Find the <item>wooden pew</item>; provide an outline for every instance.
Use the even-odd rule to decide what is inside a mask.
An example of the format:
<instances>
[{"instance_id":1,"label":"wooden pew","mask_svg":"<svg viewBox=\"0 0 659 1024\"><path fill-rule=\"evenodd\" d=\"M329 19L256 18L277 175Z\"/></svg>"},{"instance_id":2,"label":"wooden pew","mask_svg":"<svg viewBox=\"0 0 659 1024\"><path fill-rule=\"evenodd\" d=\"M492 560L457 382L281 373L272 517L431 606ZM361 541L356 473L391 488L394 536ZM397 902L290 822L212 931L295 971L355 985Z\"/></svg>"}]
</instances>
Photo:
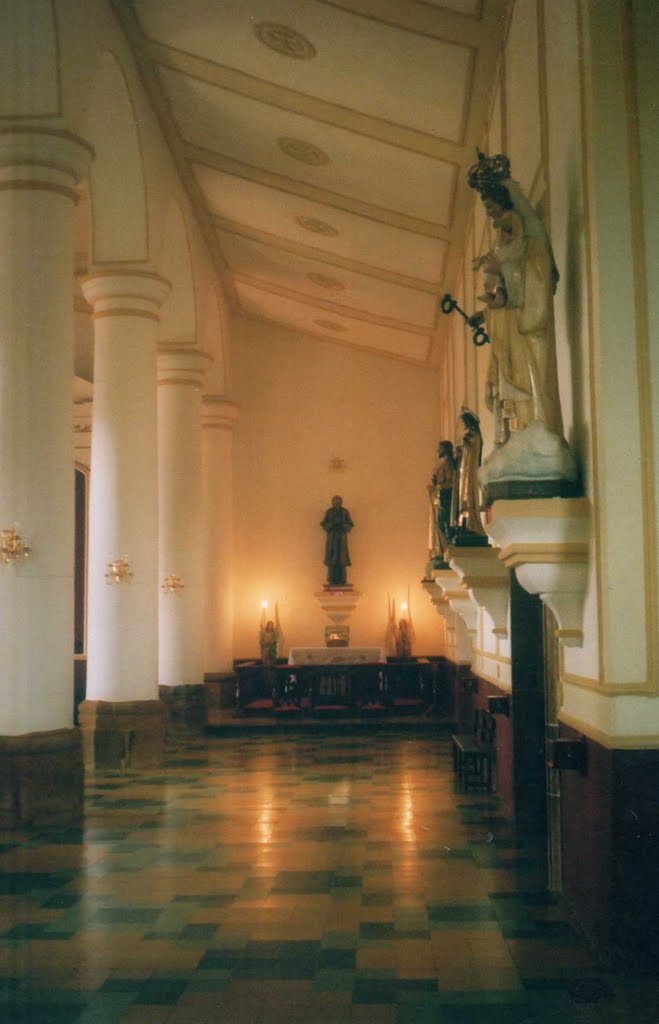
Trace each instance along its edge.
<instances>
[{"instance_id":1,"label":"wooden pew","mask_svg":"<svg viewBox=\"0 0 659 1024\"><path fill-rule=\"evenodd\" d=\"M494 716L483 710L477 709L474 713L474 724L471 732L453 734L451 738L454 770L459 784L466 789L472 786L484 789L488 792L492 792L495 757L496 724Z\"/></svg>"}]
</instances>

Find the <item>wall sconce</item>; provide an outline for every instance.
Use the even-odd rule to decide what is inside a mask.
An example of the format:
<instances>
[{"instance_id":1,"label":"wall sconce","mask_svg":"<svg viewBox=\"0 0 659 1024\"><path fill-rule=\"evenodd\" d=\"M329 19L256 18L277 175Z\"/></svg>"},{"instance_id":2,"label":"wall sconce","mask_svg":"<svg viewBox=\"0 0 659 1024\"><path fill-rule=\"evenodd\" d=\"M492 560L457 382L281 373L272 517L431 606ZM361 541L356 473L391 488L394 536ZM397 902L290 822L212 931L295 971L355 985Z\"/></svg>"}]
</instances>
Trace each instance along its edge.
<instances>
[{"instance_id":1,"label":"wall sconce","mask_svg":"<svg viewBox=\"0 0 659 1024\"><path fill-rule=\"evenodd\" d=\"M24 542L15 529L10 528L0 531L0 558L5 564L22 559L28 559L31 549Z\"/></svg>"},{"instance_id":2,"label":"wall sconce","mask_svg":"<svg viewBox=\"0 0 659 1024\"><path fill-rule=\"evenodd\" d=\"M127 560L120 558L108 563L105 578L108 585L115 583L129 582L133 575Z\"/></svg>"},{"instance_id":3,"label":"wall sconce","mask_svg":"<svg viewBox=\"0 0 659 1024\"><path fill-rule=\"evenodd\" d=\"M177 574L173 573L165 577L161 588L164 593L180 593L185 586L180 577Z\"/></svg>"}]
</instances>

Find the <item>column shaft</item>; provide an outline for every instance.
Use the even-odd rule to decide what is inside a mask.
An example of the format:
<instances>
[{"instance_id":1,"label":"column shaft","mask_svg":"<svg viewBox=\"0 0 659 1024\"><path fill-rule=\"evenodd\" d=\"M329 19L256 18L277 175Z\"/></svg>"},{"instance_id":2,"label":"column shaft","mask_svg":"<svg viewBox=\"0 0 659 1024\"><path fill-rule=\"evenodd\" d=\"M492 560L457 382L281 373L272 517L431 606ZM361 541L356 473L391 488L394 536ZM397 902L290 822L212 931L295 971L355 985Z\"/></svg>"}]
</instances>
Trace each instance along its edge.
<instances>
[{"instance_id":1,"label":"column shaft","mask_svg":"<svg viewBox=\"0 0 659 1024\"><path fill-rule=\"evenodd\" d=\"M167 687L202 683L204 674L203 650L204 602L201 416L201 388L204 373L210 357L196 350L162 346L158 358L159 514L159 581L161 585L159 600L159 683ZM179 577L184 587L178 591L163 590L163 582L170 575Z\"/></svg>"},{"instance_id":2,"label":"column shaft","mask_svg":"<svg viewBox=\"0 0 659 1024\"><path fill-rule=\"evenodd\" d=\"M205 521L204 528L207 575L207 591L205 645L205 669L207 673L220 673L231 672L233 668L233 635L234 615L233 592L233 497L232 474L232 427L237 415L237 407L225 398L213 395L204 397L203 410L203 434L204 507Z\"/></svg>"},{"instance_id":3,"label":"column shaft","mask_svg":"<svg viewBox=\"0 0 659 1024\"><path fill-rule=\"evenodd\" d=\"M88 592L88 657L87 700L112 702L157 700L158 602L157 596L158 532L156 368L156 341L157 309L169 290L165 281L152 272L116 270L93 275L83 282L83 290L95 313L95 380L91 463ZM107 584L106 577L109 562L125 558L133 575L128 582Z\"/></svg>"},{"instance_id":4,"label":"column shaft","mask_svg":"<svg viewBox=\"0 0 659 1024\"><path fill-rule=\"evenodd\" d=\"M0 702L0 734L11 736L71 726L73 706L73 539L74 507L71 422L73 241L74 187L84 174L91 155L86 143L66 133L32 131L18 127L0 132L0 289L0 530L15 528L32 549L29 560L0 565L0 634L2 698Z\"/></svg>"}]
</instances>

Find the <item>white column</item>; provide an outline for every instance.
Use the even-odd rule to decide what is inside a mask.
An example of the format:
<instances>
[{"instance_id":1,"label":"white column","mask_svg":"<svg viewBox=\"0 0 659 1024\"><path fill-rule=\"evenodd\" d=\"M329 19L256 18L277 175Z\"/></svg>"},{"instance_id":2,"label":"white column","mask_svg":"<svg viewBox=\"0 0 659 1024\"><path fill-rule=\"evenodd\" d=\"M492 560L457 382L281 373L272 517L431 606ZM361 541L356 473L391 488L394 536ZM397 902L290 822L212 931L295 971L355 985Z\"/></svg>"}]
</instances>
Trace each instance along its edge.
<instances>
[{"instance_id":1,"label":"white column","mask_svg":"<svg viewBox=\"0 0 659 1024\"><path fill-rule=\"evenodd\" d=\"M95 376L91 468L88 581L88 657L87 700L120 702L158 700L157 656L158 652L158 526L156 351L157 310L169 291L169 284L151 270L119 269L98 271L81 282L86 299L92 305L95 328ZM108 584L105 577L108 563L121 558L128 560L133 577L127 582Z\"/></svg>"},{"instance_id":2,"label":"white column","mask_svg":"<svg viewBox=\"0 0 659 1024\"><path fill-rule=\"evenodd\" d=\"M233 631L234 615L233 592L233 499L232 468L232 428L238 413L236 405L221 395L206 395L203 400L202 428L203 452L204 508L205 520L204 529L206 560L206 581L207 589L204 666L207 673L230 672L233 667Z\"/></svg>"},{"instance_id":3,"label":"white column","mask_svg":"<svg viewBox=\"0 0 659 1024\"><path fill-rule=\"evenodd\" d=\"M77 184L85 174L92 152L82 140L65 132L5 126L0 133L0 453L0 530L16 528L32 549L29 560L0 565L0 734L12 736L71 727L73 704L73 566L74 508L72 434L73 286L73 218Z\"/></svg>"},{"instance_id":4,"label":"white column","mask_svg":"<svg viewBox=\"0 0 659 1024\"><path fill-rule=\"evenodd\" d=\"M193 348L160 346L158 358L159 522L159 681L164 687L203 683L204 673L203 643L205 578L204 573L202 490L201 389L211 357ZM173 591L163 590L164 579L173 576L179 577L184 589Z\"/></svg>"}]
</instances>

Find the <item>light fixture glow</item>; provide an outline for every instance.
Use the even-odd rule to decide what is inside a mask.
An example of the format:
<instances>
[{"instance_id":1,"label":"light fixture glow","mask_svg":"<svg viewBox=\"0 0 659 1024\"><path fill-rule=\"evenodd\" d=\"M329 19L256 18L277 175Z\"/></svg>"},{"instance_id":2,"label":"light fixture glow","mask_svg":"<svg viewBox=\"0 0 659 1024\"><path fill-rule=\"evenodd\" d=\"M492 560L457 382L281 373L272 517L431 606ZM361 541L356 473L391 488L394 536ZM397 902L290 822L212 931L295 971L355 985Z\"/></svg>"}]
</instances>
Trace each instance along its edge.
<instances>
[{"instance_id":1,"label":"light fixture glow","mask_svg":"<svg viewBox=\"0 0 659 1024\"><path fill-rule=\"evenodd\" d=\"M31 549L25 543L23 539L14 528L0 530L0 560L6 564L20 560L24 560L29 557Z\"/></svg>"},{"instance_id":2,"label":"light fixture glow","mask_svg":"<svg viewBox=\"0 0 659 1024\"><path fill-rule=\"evenodd\" d=\"M166 593L180 593L185 586L180 577L176 573L172 573L165 576L161 589Z\"/></svg>"},{"instance_id":3,"label":"light fixture glow","mask_svg":"<svg viewBox=\"0 0 659 1024\"><path fill-rule=\"evenodd\" d=\"M108 585L116 583L129 582L133 575L128 561L124 558L119 558L107 563L107 570L105 574L105 578Z\"/></svg>"}]
</instances>

